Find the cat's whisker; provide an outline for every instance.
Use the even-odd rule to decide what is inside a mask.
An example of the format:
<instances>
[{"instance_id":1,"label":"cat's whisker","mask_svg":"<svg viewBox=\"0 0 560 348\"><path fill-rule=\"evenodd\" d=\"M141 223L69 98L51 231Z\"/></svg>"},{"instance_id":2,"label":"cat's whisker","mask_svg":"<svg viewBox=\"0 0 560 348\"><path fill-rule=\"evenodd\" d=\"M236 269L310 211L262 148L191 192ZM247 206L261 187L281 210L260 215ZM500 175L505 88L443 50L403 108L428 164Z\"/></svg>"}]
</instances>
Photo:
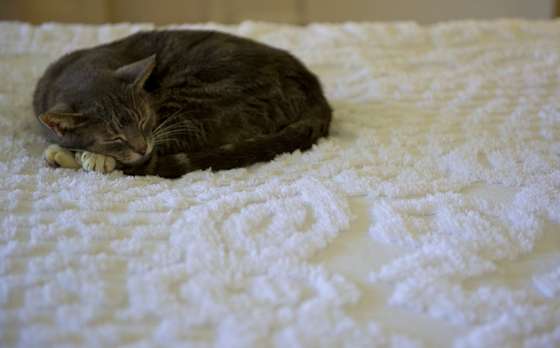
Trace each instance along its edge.
<instances>
[{"instance_id":1,"label":"cat's whisker","mask_svg":"<svg viewBox=\"0 0 560 348\"><path fill-rule=\"evenodd\" d=\"M175 117L182 115L177 113L171 117L167 119L159 126L157 127L159 128L171 125L171 124L176 125L192 125L193 122L189 120L182 119L177 121L178 122L173 122L171 121L175 121Z\"/></svg>"},{"instance_id":2,"label":"cat's whisker","mask_svg":"<svg viewBox=\"0 0 560 348\"><path fill-rule=\"evenodd\" d=\"M152 136L153 139L159 139L168 138L173 136L182 135L182 134L187 135L195 134L195 132L193 132L185 130L172 130L165 133L159 134L156 136Z\"/></svg>"},{"instance_id":3,"label":"cat's whisker","mask_svg":"<svg viewBox=\"0 0 560 348\"><path fill-rule=\"evenodd\" d=\"M159 139L158 141L154 141L154 146L165 144L167 145L171 142L173 142L179 145L181 142L176 138L170 138L166 139Z\"/></svg>"},{"instance_id":4,"label":"cat's whisker","mask_svg":"<svg viewBox=\"0 0 560 348\"><path fill-rule=\"evenodd\" d=\"M180 108L178 109L170 115L168 116L164 122L170 121L181 115L181 113L185 110Z\"/></svg>"},{"instance_id":5,"label":"cat's whisker","mask_svg":"<svg viewBox=\"0 0 560 348\"><path fill-rule=\"evenodd\" d=\"M174 131L170 131L153 136L154 139L158 139L168 137L174 135L182 134L182 133L186 134L189 132L181 130L176 130Z\"/></svg>"},{"instance_id":6,"label":"cat's whisker","mask_svg":"<svg viewBox=\"0 0 560 348\"><path fill-rule=\"evenodd\" d=\"M178 123L174 124L170 124L168 127L162 128L156 131L157 132L161 132L170 129L183 128L198 129L194 125L183 123L184 124Z\"/></svg>"},{"instance_id":7,"label":"cat's whisker","mask_svg":"<svg viewBox=\"0 0 560 348\"><path fill-rule=\"evenodd\" d=\"M183 130L192 131L196 132L200 130L198 127L190 126L192 125L186 125L176 124L178 125L173 125L164 129L159 130L156 132L151 133L154 134L162 134L166 133L170 131L179 130Z\"/></svg>"},{"instance_id":8,"label":"cat's whisker","mask_svg":"<svg viewBox=\"0 0 560 348\"><path fill-rule=\"evenodd\" d=\"M153 133L157 133L170 129L176 129L177 127L186 128L190 128L195 129L196 127L186 124L182 124L178 123L180 124L171 124L167 127L161 128L154 131Z\"/></svg>"},{"instance_id":9,"label":"cat's whisker","mask_svg":"<svg viewBox=\"0 0 560 348\"><path fill-rule=\"evenodd\" d=\"M182 109L179 109L171 115L166 118L154 131L155 131L163 127L170 122L181 113Z\"/></svg>"},{"instance_id":10,"label":"cat's whisker","mask_svg":"<svg viewBox=\"0 0 560 348\"><path fill-rule=\"evenodd\" d=\"M152 134L152 137L157 138L168 136L168 135L178 133L192 133L192 130L186 129L181 129L177 128L179 129L171 129L167 130L164 132L160 132L156 134Z\"/></svg>"},{"instance_id":11,"label":"cat's whisker","mask_svg":"<svg viewBox=\"0 0 560 348\"><path fill-rule=\"evenodd\" d=\"M199 131L198 129L190 127L171 127L168 129L166 129L152 134L153 137L158 137L167 135L174 132L178 132L183 133L183 132L188 133L198 133Z\"/></svg>"},{"instance_id":12,"label":"cat's whisker","mask_svg":"<svg viewBox=\"0 0 560 348\"><path fill-rule=\"evenodd\" d=\"M168 139L164 139L160 140L157 144L168 144L172 142L179 144L181 142L178 139L174 138L170 138Z\"/></svg>"},{"instance_id":13,"label":"cat's whisker","mask_svg":"<svg viewBox=\"0 0 560 348\"><path fill-rule=\"evenodd\" d=\"M192 135L186 132L174 132L176 133L165 134L167 135L163 136L155 138L153 138L157 140L155 141L159 141L161 139L179 138L182 135L186 135L184 136L190 135Z\"/></svg>"}]
</instances>

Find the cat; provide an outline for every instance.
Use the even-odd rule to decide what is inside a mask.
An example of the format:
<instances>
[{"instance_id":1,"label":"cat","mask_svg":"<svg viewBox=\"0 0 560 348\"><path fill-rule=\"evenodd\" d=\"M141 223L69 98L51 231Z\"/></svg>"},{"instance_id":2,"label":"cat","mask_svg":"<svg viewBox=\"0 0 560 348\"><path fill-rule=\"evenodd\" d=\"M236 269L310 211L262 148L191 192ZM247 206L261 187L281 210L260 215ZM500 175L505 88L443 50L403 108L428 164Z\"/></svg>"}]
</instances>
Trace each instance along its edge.
<instances>
[{"instance_id":1,"label":"cat","mask_svg":"<svg viewBox=\"0 0 560 348\"><path fill-rule=\"evenodd\" d=\"M69 53L50 65L38 82L33 97L34 112L49 143L44 155L49 165L106 172L118 169L129 175L154 175L167 178L176 178L192 171L201 169L224 170L271 160L278 154L309 149L320 138L328 135L333 112L324 95L319 80L297 59L286 51L247 39L216 31L194 30L162 30L140 32L110 43Z\"/></svg>"}]
</instances>

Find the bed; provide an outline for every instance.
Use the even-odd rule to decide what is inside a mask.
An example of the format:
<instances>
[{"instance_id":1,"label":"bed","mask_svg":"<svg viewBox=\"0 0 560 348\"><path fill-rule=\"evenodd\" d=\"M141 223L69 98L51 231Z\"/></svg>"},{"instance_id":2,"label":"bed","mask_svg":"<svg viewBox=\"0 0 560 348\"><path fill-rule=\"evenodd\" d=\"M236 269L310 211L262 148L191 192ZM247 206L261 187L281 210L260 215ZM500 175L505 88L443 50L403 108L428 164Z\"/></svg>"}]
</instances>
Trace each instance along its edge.
<instances>
[{"instance_id":1,"label":"bed","mask_svg":"<svg viewBox=\"0 0 560 348\"><path fill-rule=\"evenodd\" d=\"M0 23L0 347L212 347L560 347L560 21L501 20L448 22L424 27L411 22L318 24L301 27L255 22L229 26L214 24L173 26L177 28L210 28L244 36L291 51L319 76L335 112L330 136L306 152L280 155L273 162L220 172L196 171L174 181L153 177L127 177L116 171L108 175L47 167L41 157L46 145L34 121L30 98L36 81L49 63L65 52L114 40L140 30L153 29L151 24L83 25Z\"/></svg>"}]
</instances>

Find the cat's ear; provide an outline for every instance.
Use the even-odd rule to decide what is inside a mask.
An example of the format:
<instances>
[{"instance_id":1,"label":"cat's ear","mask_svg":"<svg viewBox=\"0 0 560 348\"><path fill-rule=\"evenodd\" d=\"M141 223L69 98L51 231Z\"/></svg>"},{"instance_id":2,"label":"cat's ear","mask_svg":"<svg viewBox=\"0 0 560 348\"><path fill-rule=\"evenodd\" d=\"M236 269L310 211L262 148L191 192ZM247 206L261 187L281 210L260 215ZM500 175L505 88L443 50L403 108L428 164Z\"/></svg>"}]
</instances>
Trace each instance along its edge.
<instances>
[{"instance_id":1,"label":"cat's ear","mask_svg":"<svg viewBox=\"0 0 560 348\"><path fill-rule=\"evenodd\" d=\"M115 72L115 75L120 79L129 83L133 85L138 89L142 89L146 81L149 77L153 70L156 64L156 55L155 54L143 59L118 68Z\"/></svg>"},{"instance_id":2,"label":"cat's ear","mask_svg":"<svg viewBox=\"0 0 560 348\"><path fill-rule=\"evenodd\" d=\"M47 127L59 136L64 136L68 132L72 131L87 124L90 119L79 113L75 113L67 103L57 103L55 106L39 116L39 120Z\"/></svg>"}]
</instances>

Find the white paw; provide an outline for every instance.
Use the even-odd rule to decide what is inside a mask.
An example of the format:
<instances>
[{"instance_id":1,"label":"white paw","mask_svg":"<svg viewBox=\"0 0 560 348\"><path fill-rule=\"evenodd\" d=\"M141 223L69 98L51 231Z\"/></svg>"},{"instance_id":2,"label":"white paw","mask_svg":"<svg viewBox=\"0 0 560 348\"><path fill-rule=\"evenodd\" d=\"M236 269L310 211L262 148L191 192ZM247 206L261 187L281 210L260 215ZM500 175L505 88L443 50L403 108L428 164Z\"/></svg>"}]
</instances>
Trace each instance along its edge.
<instances>
[{"instance_id":1,"label":"white paw","mask_svg":"<svg viewBox=\"0 0 560 348\"><path fill-rule=\"evenodd\" d=\"M79 152L75 155L77 162L81 163L81 167L87 171L95 171L101 173L110 173L115 169L116 163L115 159L109 156L83 151L85 152Z\"/></svg>"},{"instance_id":2,"label":"white paw","mask_svg":"<svg viewBox=\"0 0 560 348\"><path fill-rule=\"evenodd\" d=\"M80 168L80 164L75 160L74 154L70 151L59 146L60 145L51 144L45 149L44 153L44 157L48 165L52 167L58 167L76 169Z\"/></svg>"}]
</instances>

